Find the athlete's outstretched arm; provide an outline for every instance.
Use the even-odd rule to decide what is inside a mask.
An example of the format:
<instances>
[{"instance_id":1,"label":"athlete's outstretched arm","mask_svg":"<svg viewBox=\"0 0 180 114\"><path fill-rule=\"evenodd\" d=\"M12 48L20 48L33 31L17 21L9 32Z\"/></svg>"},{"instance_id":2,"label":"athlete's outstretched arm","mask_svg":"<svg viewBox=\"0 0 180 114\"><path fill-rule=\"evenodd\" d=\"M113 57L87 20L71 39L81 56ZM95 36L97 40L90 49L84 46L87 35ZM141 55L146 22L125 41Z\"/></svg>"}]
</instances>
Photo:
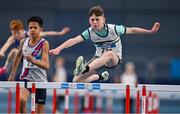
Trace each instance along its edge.
<instances>
[{"instance_id":1,"label":"athlete's outstretched arm","mask_svg":"<svg viewBox=\"0 0 180 114\"><path fill-rule=\"evenodd\" d=\"M150 30L136 27L126 27L126 34L149 34L156 33L160 27L160 23L159 22L155 22L153 28L152 26L152 30L151 28Z\"/></svg>"},{"instance_id":2,"label":"athlete's outstretched arm","mask_svg":"<svg viewBox=\"0 0 180 114\"><path fill-rule=\"evenodd\" d=\"M84 40L81 35L76 36L78 37L72 38L66 41L61 45L58 47L54 49L50 50L50 54L55 55L59 54L61 51L62 50L66 48L72 47L72 46L81 42L84 41Z\"/></svg>"},{"instance_id":3,"label":"athlete's outstretched arm","mask_svg":"<svg viewBox=\"0 0 180 114\"><path fill-rule=\"evenodd\" d=\"M49 70L49 53L48 55L49 51L49 44L46 40L43 46L42 55L42 59L40 60L33 59L32 55L29 55L23 58L27 59L28 62L32 62L31 63L40 67L47 70L48 68Z\"/></svg>"},{"instance_id":4,"label":"athlete's outstretched arm","mask_svg":"<svg viewBox=\"0 0 180 114\"><path fill-rule=\"evenodd\" d=\"M24 38L22 41L21 39L19 50L18 48L18 52L14 60L11 73L8 79L8 81L13 81L15 77L17 69L22 57L22 47L24 42Z\"/></svg>"},{"instance_id":5,"label":"athlete's outstretched arm","mask_svg":"<svg viewBox=\"0 0 180 114\"><path fill-rule=\"evenodd\" d=\"M70 28L68 27L63 28L62 30L57 32L58 31L51 31L41 32L40 35L41 37L50 36L61 36L67 34L69 31L70 33Z\"/></svg>"},{"instance_id":6,"label":"athlete's outstretched arm","mask_svg":"<svg viewBox=\"0 0 180 114\"><path fill-rule=\"evenodd\" d=\"M1 59L4 55L6 51L15 40L13 36L10 36L6 42L2 47L0 50L0 57Z\"/></svg>"}]
</instances>

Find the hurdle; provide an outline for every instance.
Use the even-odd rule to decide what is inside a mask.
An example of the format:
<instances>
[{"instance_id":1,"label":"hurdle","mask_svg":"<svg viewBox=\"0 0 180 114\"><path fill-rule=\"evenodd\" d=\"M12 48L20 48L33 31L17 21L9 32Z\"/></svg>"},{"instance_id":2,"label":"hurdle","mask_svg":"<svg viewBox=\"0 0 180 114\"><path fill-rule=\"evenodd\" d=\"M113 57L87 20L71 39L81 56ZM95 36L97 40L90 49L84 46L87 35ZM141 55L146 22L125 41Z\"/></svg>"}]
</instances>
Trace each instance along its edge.
<instances>
[{"instance_id":1,"label":"hurdle","mask_svg":"<svg viewBox=\"0 0 180 114\"><path fill-rule=\"evenodd\" d=\"M13 81L9 82L5 81L0 81L0 88L16 88L16 103L15 107L16 105L15 112L16 113L21 113L19 112L20 106L20 87L24 87L24 82L11 82ZM10 106L8 106L9 108L8 109L8 113L10 110ZM11 97L10 95L9 97Z\"/></svg>"},{"instance_id":2,"label":"hurdle","mask_svg":"<svg viewBox=\"0 0 180 114\"><path fill-rule=\"evenodd\" d=\"M40 88L43 89L41 88L52 89L64 89L66 90L65 99L65 109L64 113L68 114L67 113L69 112L69 109L68 104L69 106L68 93L69 95L68 89L81 90L85 89L90 90L118 90L125 91L126 89L126 85L122 84L113 84L97 83L65 83L61 82L63 83L55 82L28 82L27 84L27 88L31 88L34 84L36 88ZM134 85L129 85L129 93L127 94L130 94L130 90L133 91L134 91ZM31 110L32 113L35 110ZM35 104L36 103L33 103L33 107ZM35 98L31 97L33 101L33 99ZM130 102L131 101L126 100L128 101L126 102ZM129 103L127 105L128 107ZM129 111L129 109L126 110ZM110 104L112 104L111 102ZM33 109L32 107L31 109ZM112 110L111 108L110 110Z\"/></svg>"},{"instance_id":3,"label":"hurdle","mask_svg":"<svg viewBox=\"0 0 180 114\"><path fill-rule=\"evenodd\" d=\"M102 97L106 97L109 95L102 93L97 93L105 90L116 90L116 93L110 93L112 94L112 98L119 98L123 96L119 94L121 93L119 92L127 93L125 94L126 100L126 114L130 113L129 109L129 105L130 101L128 100L130 95L134 95L134 96L136 100L136 113L140 113L140 102L141 96L142 94L145 98L142 97L142 101L144 104L141 108L142 108L141 112L144 113L154 113L154 114L158 113L159 109L158 108L159 102L158 104L159 97L157 96L161 96L163 100L164 99L169 98L171 95L176 94L180 96L180 86L176 85L159 85L143 84L139 84L137 88L133 85L116 84L106 83L71 83L61 82L63 83L55 82L28 82L26 87L30 88L34 87L35 90L38 88L54 89L63 90L71 90L71 91L65 92L67 96L67 101L65 105L66 107L64 112L69 113L69 100L68 96L72 94L72 89L74 91L73 95L77 94L81 96L84 96L87 91L91 91L91 92L87 94L92 95L98 96L99 95ZM18 87L24 87L24 82L0 82L0 88L17 88L16 91L16 111L14 112L18 113L19 111L19 96L18 98L19 91ZM35 93L36 92L34 91L31 98L32 103L31 104L31 112L34 113L33 111L35 111L33 107L35 107ZM75 108L74 112L78 113L78 108ZM81 93L77 92L80 91L82 90L86 92ZM146 103L148 97L149 99L149 104L147 101ZM78 99L77 95L76 97L76 101ZM73 104L77 103L75 100ZM153 108L148 109L149 106ZM151 96L153 98L150 100ZM55 110L55 105L53 110ZM100 109L101 105L99 105ZM112 104L111 101L110 104Z\"/></svg>"},{"instance_id":4,"label":"hurdle","mask_svg":"<svg viewBox=\"0 0 180 114\"><path fill-rule=\"evenodd\" d=\"M149 91L153 91L153 93L160 92L180 92L180 86L168 85L153 85L143 84L139 84L137 88L133 85L116 84L112 84L108 83L109 84L101 83L66 83L48 82L28 82L28 85L29 89L32 85L32 83L34 83L36 84L36 88L44 88L51 89L55 88L58 89L83 90L115 90L126 91L126 99L127 97L126 104L126 113L130 113L129 105L130 103L129 99L130 95L130 91L133 92L137 92L137 98L140 99L139 92L142 92L142 104L143 104L141 112L143 113L147 113L147 108L146 104L147 92ZM138 100L137 102L137 107L139 108L135 109L139 111L137 112L140 112L139 109L140 102ZM67 105L66 107L68 107ZM67 110L69 109L65 109ZM64 111L66 112L68 111Z\"/></svg>"}]
</instances>

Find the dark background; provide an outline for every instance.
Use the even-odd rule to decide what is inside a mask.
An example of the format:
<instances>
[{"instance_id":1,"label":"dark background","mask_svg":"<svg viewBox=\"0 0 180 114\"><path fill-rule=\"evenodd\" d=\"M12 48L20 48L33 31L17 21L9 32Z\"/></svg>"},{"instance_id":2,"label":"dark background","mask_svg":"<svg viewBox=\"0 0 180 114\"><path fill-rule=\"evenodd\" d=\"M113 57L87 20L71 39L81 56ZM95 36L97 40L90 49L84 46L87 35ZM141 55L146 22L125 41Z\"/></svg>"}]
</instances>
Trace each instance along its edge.
<instances>
[{"instance_id":1,"label":"dark background","mask_svg":"<svg viewBox=\"0 0 180 114\"><path fill-rule=\"evenodd\" d=\"M130 61L134 62L136 66L136 70L139 78L139 83L171 84L180 84L180 77L178 73L177 73L180 69L179 65L180 49L179 27L180 25L180 0L0 0L0 49L11 34L9 27L9 22L13 19L21 19L24 23L27 30L27 18L36 15L41 16L44 20L44 31L53 30L58 31L62 29L63 27L68 26L71 28L71 32L66 35L61 37L47 38L50 44L50 49L54 48L61 44L66 40L79 34L89 27L88 20L88 12L91 7L95 5L101 5L104 9L107 23L118 24L122 24L128 27L135 26L150 29L156 21L160 22L161 27L157 34L149 35L127 35L122 37L123 51L123 63L121 67L118 72L119 73L123 72L123 67L125 62ZM85 42L68 49L64 50L60 55L66 58L66 68L68 71L68 77L69 81L71 81L76 58L82 54L88 61L93 55L95 50L93 45L90 40ZM51 67L48 73L49 80L53 73L53 67L54 61L56 57L50 57ZM0 61L0 65L3 66L6 57L2 58ZM8 53L11 48L6 52L6 56ZM19 72L22 70L19 66ZM110 81L108 82L112 82L112 75ZM172 73L172 69L176 70ZM4 77L8 76L7 73ZM176 64L174 69L174 63ZM5 78L0 77L4 80Z\"/></svg>"}]
</instances>

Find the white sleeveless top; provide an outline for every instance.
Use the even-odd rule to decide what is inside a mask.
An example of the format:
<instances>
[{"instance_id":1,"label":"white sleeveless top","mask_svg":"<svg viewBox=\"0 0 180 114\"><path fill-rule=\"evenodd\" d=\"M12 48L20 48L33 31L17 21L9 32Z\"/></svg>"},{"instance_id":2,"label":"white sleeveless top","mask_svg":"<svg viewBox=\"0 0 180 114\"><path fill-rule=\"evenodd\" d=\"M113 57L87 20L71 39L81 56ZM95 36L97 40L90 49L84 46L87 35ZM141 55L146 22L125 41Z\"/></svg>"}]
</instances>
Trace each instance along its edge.
<instances>
[{"instance_id":1,"label":"white sleeveless top","mask_svg":"<svg viewBox=\"0 0 180 114\"><path fill-rule=\"evenodd\" d=\"M24 58L23 59L23 65L22 72L20 76L20 77L21 80L25 79L31 81L46 82L47 82L47 79L46 70L41 68L36 65L33 64L29 62ZM42 50L45 40L44 38L43 40L43 38L39 40L37 44L34 46L29 46L29 44L30 38L28 38L30 37L26 38L23 45L22 50L23 57L31 54L33 57L33 59L40 60L42 59Z\"/></svg>"}]
</instances>

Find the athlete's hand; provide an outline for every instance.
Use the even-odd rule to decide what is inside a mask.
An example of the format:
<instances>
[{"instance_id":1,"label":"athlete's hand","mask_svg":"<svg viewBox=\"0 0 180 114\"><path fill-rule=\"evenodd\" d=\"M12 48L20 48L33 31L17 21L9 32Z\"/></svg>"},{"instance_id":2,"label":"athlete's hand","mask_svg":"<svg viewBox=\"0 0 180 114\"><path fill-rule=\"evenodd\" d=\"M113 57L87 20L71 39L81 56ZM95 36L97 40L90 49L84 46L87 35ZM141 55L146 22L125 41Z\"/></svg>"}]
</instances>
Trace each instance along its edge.
<instances>
[{"instance_id":1,"label":"athlete's hand","mask_svg":"<svg viewBox=\"0 0 180 114\"><path fill-rule=\"evenodd\" d=\"M63 35L69 32L70 32L70 28L68 27L66 27L62 29L59 33L61 35Z\"/></svg>"},{"instance_id":2,"label":"athlete's hand","mask_svg":"<svg viewBox=\"0 0 180 114\"><path fill-rule=\"evenodd\" d=\"M59 54L61 50L58 48L54 48L56 49L53 49L49 51L50 55L58 55Z\"/></svg>"},{"instance_id":3,"label":"athlete's hand","mask_svg":"<svg viewBox=\"0 0 180 114\"><path fill-rule=\"evenodd\" d=\"M32 55L27 55L29 56L24 56L24 57L27 61L32 63L33 61L34 60Z\"/></svg>"},{"instance_id":4,"label":"athlete's hand","mask_svg":"<svg viewBox=\"0 0 180 114\"><path fill-rule=\"evenodd\" d=\"M11 74L8 79L8 81L14 81L14 78L15 76Z\"/></svg>"},{"instance_id":5,"label":"athlete's hand","mask_svg":"<svg viewBox=\"0 0 180 114\"><path fill-rule=\"evenodd\" d=\"M160 23L159 22L155 22L154 25L151 30L152 33L156 33L160 27Z\"/></svg>"}]
</instances>

